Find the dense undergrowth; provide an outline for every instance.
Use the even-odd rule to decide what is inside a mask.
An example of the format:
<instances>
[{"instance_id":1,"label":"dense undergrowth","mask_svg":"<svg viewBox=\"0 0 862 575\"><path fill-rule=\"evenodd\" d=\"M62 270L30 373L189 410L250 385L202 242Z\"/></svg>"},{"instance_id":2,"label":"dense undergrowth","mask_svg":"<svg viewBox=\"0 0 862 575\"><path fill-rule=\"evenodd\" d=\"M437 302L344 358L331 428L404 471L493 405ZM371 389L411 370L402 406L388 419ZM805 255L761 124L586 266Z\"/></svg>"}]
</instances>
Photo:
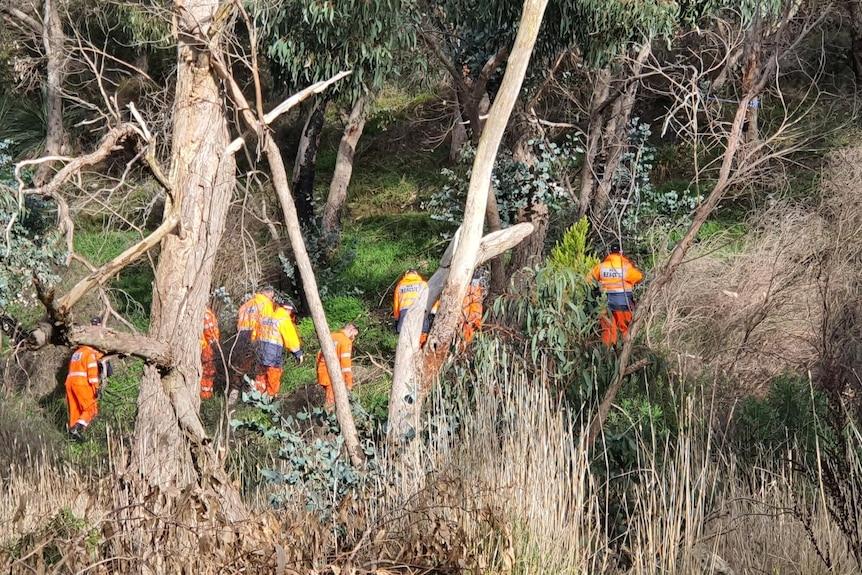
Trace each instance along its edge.
<instances>
[{"instance_id":1,"label":"dense undergrowth","mask_svg":"<svg viewBox=\"0 0 862 575\"><path fill-rule=\"evenodd\" d=\"M258 549L254 565L261 573L355 568L357 572L522 573L674 573L717 572L854 573L860 569L862 533L854 507L862 486L862 443L846 366L854 363L819 347L817 337L836 333L834 345L853 350L857 332L841 332L834 307L858 294L858 278L831 274L837 286L816 281L839 267L823 255L832 241L850 247L858 237L841 236L860 215L847 196L824 191L823 204L846 206L835 214L811 199L753 218L733 201L700 234L694 256L669 286L634 354L641 367L630 376L595 448L586 446L584 429L618 366L617 350L602 347L596 325L603 302L583 280L598 255L585 222L574 226L564 208L553 215L547 262L525 274L506 296L487 304L484 330L466 350L456 350L446 365L426 414L422 440L393 452L383 441L391 361L396 344L391 315L391 287L408 266L432 274L452 227L419 208L440 185L439 153L388 158L370 145L360 152L340 251L333 259L317 261L327 317L332 327L353 321L360 329L355 355L357 387L351 399L368 465L357 470L345 459L335 418L324 412L312 362L286 368L277 403L253 396L229 413L222 394L202 404L201 417L230 475L258 521L276 525L273 548ZM49 393L24 392L27 370L7 368L5 399L0 404L0 440L5 492L0 505L0 556L11 572L132 572L142 569L146 558L112 555L113 542L123 531L118 511L123 505L112 476L133 429L141 363L120 359L86 442L73 444L64 437L65 411L61 372L48 382ZM248 234L261 248L253 261L242 260L242 249L225 254L214 304L223 324L223 347L229 348L237 303L259 283L272 283L298 301L262 227ZM679 225L658 225L685 211L693 193L669 178L679 159L661 149L654 170L669 173L643 205L649 233L633 236L633 256L648 272L680 237ZM145 330L153 275L150 261L129 268L107 286L112 305ZM97 265L132 243L136 234L120 227L102 230L95 217L76 234L76 250ZM210 572L252 571L244 556L209 563ZM298 327L310 359L318 349L311 320L303 317ZM26 320L37 319L35 302L19 302L14 311ZM857 174L832 174L838 188L862 181ZM95 297L81 305L82 318L100 310ZM334 137L320 155L323 168L331 164ZM225 240L232 249L248 240L237 231ZM793 261L819 264L808 276ZM73 264L66 282L84 273Z\"/></svg>"}]
</instances>

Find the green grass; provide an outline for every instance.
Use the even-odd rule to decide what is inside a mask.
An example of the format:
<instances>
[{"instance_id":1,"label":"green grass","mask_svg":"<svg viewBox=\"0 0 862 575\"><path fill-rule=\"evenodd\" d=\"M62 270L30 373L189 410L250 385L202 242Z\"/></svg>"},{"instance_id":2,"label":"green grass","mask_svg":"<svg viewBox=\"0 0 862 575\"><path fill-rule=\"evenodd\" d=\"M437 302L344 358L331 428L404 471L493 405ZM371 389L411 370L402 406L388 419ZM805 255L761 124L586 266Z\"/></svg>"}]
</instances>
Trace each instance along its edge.
<instances>
[{"instance_id":1,"label":"green grass","mask_svg":"<svg viewBox=\"0 0 862 575\"><path fill-rule=\"evenodd\" d=\"M107 286L115 309L126 317L138 330L145 331L149 324L149 313L152 303L152 285L154 274L148 260L144 259L124 268ZM136 232L103 230L91 231L84 229L77 232L74 239L75 251L95 266L99 266L111 260L138 241L139 237Z\"/></svg>"},{"instance_id":2,"label":"green grass","mask_svg":"<svg viewBox=\"0 0 862 575\"><path fill-rule=\"evenodd\" d=\"M66 457L80 467L92 469L106 465L108 461L108 428L115 437L129 437L133 433L137 409L137 400L142 374L143 361L138 359L122 360L113 360L114 374L110 377L99 402L99 411L85 432L85 442L77 443L67 439L64 444ZM46 419L59 435L65 436L65 432L68 421L68 411L64 388L60 385L56 390L41 401L42 411Z\"/></svg>"},{"instance_id":3,"label":"green grass","mask_svg":"<svg viewBox=\"0 0 862 575\"><path fill-rule=\"evenodd\" d=\"M341 278L344 283L356 287L368 296L370 305L375 308L394 287L397 281L406 270L412 267L420 271L427 278L436 270L440 256L447 245L441 234L449 228L422 213L411 213L397 216L377 216L362 220L345 232L345 243L353 242L354 250L353 259Z\"/></svg>"}]
</instances>

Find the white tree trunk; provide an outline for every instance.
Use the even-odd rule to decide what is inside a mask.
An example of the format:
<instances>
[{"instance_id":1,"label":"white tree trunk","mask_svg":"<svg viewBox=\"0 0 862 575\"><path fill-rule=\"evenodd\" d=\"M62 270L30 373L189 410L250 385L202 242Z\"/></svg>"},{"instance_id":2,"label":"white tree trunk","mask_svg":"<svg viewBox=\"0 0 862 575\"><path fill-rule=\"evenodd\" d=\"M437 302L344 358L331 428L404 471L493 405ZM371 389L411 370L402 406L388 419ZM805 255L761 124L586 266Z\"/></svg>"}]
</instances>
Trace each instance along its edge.
<instances>
[{"instance_id":1,"label":"white tree trunk","mask_svg":"<svg viewBox=\"0 0 862 575\"><path fill-rule=\"evenodd\" d=\"M453 242L452 262L447 274L445 268L432 276L427 293L420 294L420 305L414 305L411 309L424 309L421 297L428 303L428 295L434 298L438 279L443 287L437 316L426 343L420 354L413 329L404 329L400 336L389 406L389 440L399 440L411 438L418 430L418 418L424 399L438 375L439 371L449 352L461 311L461 304L480 256L484 219L495 158L515 102L517 100L548 0L526 0L513 50L509 59L501 87L493 104L478 145L467 196L464 220L459 234ZM418 314L407 312L411 327L418 318Z\"/></svg>"},{"instance_id":2,"label":"white tree trunk","mask_svg":"<svg viewBox=\"0 0 862 575\"><path fill-rule=\"evenodd\" d=\"M355 150L363 132L365 123L365 109L368 97L362 96L356 102L353 107L340 143L332 179L323 217L323 229L325 234L336 234L340 228L342 215L352 174Z\"/></svg>"}]
</instances>

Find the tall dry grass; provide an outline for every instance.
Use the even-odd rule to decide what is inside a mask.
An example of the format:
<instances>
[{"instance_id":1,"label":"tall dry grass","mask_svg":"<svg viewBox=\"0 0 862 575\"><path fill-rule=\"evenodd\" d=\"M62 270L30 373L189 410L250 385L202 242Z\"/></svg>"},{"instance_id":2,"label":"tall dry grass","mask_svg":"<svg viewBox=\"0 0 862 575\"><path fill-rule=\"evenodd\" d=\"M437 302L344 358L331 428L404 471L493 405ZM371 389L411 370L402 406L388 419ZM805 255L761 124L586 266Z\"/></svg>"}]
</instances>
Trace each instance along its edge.
<instances>
[{"instance_id":1,"label":"tall dry grass","mask_svg":"<svg viewBox=\"0 0 862 575\"><path fill-rule=\"evenodd\" d=\"M494 379L483 374L471 398L452 389L438 393L429 412L430 436L398 453L381 451L378 474L372 475L363 492L343 501L331 522L306 509L302 493L293 493L286 506L271 515L280 525L271 535L272 566L283 565L281 573L323 571L332 564L363 572L430 572L562 574L591 573L669 574L722 573L726 565L736 573L856 573L859 569L826 505L826 495L817 482L798 475L791 464L759 467L736 459L710 435L709 409L690 401L680 411L680 434L659 444L641 436L641 460L625 479L626 536L610 535L607 510L621 503L595 465L601 465L602 453L591 459L580 438L585 435L572 425L573 416L541 381L529 381L517 373L500 373ZM68 467L34 459L28 467L13 469L0 500L0 536L5 570L23 574L35 568L34 558L50 549L55 562L41 561L42 573L100 573L119 560L103 539L135 532L118 524L118 485L109 471L104 477L85 476ZM61 532L46 529L63 509L83 523L76 529ZM212 572L238 572L243 562L234 560L229 566L212 561ZM254 515L268 514L262 494L248 503L261 506ZM849 481L862 485L862 466L856 465ZM856 452L862 450L862 439L852 435ZM249 563L244 572L277 572L253 569Z\"/></svg>"},{"instance_id":2,"label":"tall dry grass","mask_svg":"<svg viewBox=\"0 0 862 575\"><path fill-rule=\"evenodd\" d=\"M753 215L745 224L749 231L742 239L730 233L717 234L696 245L665 289L651 319L651 336L661 335L653 343L691 360L690 365L726 375L735 382L733 392L738 396L764 391L770 379L788 371L805 371L818 363L823 350L824 312L832 303L826 301L825 292L844 293L845 301L852 301L851 293L858 293L859 264L862 259L862 207L858 191L862 183L862 148L845 148L833 153L827 165L818 203L778 199L766 210Z\"/></svg>"}]
</instances>

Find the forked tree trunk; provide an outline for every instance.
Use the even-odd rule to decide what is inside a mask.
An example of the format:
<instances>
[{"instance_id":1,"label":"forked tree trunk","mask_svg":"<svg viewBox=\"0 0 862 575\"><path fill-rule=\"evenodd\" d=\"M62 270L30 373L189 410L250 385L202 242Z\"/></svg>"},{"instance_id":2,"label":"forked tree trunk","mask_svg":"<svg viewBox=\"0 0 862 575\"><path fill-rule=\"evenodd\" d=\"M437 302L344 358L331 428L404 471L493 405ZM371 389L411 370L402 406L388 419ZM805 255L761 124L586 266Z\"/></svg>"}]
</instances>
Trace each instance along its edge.
<instances>
[{"instance_id":1,"label":"forked tree trunk","mask_svg":"<svg viewBox=\"0 0 862 575\"><path fill-rule=\"evenodd\" d=\"M334 235L340 230L343 211L347 196L347 192L352 173L356 146L362 135L365 123L365 110L368 96L362 96L355 102L339 146L334 172L331 183L323 218L323 230L326 235Z\"/></svg>"},{"instance_id":2,"label":"forked tree trunk","mask_svg":"<svg viewBox=\"0 0 862 575\"><path fill-rule=\"evenodd\" d=\"M317 156L324 120L324 114L326 103L324 98L315 98L309 111L305 125L303 129L298 149L292 177L292 187L300 223L304 228L309 229L314 222L314 184Z\"/></svg>"},{"instance_id":3,"label":"forked tree trunk","mask_svg":"<svg viewBox=\"0 0 862 575\"><path fill-rule=\"evenodd\" d=\"M46 58L46 81L43 88L46 114L46 129L45 156L57 156L65 153L68 141L63 119L63 106L62 89L66 74L65 38L57 0L44 0L42 30L42 42ZM39 166L34 177L34 185L39 186L48 181L53 170L53 162L43 162Z\"/></svg>"},{"instance_id":4,"label":"forked tree trunk","mask_svg":"<svg viewBox=\"0 0 862 575\"><path fill-rule=\"evenodd\" d=\"M451 265L442 265L430 280L428 288L420 294L418 303L410 309L424 310L430 301L434 301L442 288L441 302L437 317L423 348L419 349L417 325L421 325L421 314L408 312L397 347L389 405L389 440L397 442L412 439L420 429L419 418L425 398L439 375L440 369L449 353L461 312L461 305L476 266L488 257L483 252L483 224L495 158L515 102L517 100L548 0L526 0L514 45L500 89L492 107L478 146L466 200L464 221L451 246ZM497 233L513 237L521 228L527 233L533 232L531 224L523 224ZM496 256L504 249L491 253Z\"/></svg>"},{"instance_id":5,"label":"forked tree trunk","mask_svg":"<svg viewBox=\"0 0 862 575\"><path fill-rule=\"evenodd\" d=\"M209 68L210 51L184 42L201 22L210 23L219 3L215 0L176 0L180 32L170 180L180 206L180 229L163 241L155 278L149 336L170 346L174 359L173 368L163 372L153 366L145 367L138 402L138 411L129 466L122 475L129 486L128 524L140 525L139 542L149 549L153 559L144 572L175 573L207 565L207 555L189 554L189 549L199 549L204 538L212 538L216 529L248 518L236 488L228 480L210 446L198 414L201 370L199 341L217 249L224 230L228 206L235 183L234 155L225 152L229 139L223 95ZM226 531L207 544L216 547L238 543ZM217 33L209 49L217 52Z\"/></svg>"}]
</instances>

